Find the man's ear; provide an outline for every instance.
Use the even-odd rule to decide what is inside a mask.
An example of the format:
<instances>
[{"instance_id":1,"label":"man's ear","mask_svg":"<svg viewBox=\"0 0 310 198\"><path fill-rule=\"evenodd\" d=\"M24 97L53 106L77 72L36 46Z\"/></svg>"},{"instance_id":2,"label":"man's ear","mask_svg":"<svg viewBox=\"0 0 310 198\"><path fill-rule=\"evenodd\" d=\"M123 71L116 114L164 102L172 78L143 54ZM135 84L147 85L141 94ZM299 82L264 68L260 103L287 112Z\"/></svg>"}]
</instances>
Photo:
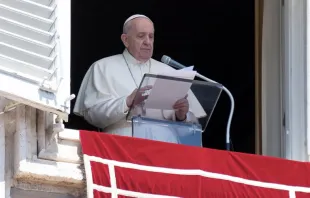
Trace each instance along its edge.
<instances>
[{"instance_id":1,"label":"man's ear","mask_svg":"<svg viewBox=\"0 0 310 198\"><path fill-rule=\"evenodd\" d=\"M121 39L123 43L126 48L129 46L128 42L128 38L127 34L122 34L121 37Z\"/></svg>"}]
</instances>

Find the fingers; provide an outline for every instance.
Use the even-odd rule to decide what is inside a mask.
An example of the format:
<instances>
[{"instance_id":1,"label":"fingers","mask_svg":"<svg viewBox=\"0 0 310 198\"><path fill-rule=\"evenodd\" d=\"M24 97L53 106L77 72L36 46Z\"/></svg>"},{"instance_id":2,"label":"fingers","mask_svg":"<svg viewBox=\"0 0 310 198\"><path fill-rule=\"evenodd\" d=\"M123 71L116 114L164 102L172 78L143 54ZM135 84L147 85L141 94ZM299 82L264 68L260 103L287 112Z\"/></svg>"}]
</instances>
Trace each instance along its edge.
<instances>
[{"instance_id":1,"label":"fingers","mask_svg":"<svg viewBox=\"0 0 310 198\"><path fill-rule=\"evenodd\" d=\"M173 108L175 109L179 109L188 108L188 104L177 104L179 105L174 105Z\"/></svg>"},{"instance_id":2,"label":"fingers","mask_svg":"<svg viewBox=\"0 0 310 198\"><path fill-rule=\"evenodd\" d=\"M148 96L140 96L135 98L133 103L135 104L133 105L138 105L139 104L145 100L146 100Z\"/></svg>"},{"instance_id":3,"label":"fingers","mask_svg":"<svg viewBox=\"0 0 310 198\"><path fill-rule=\"evenodd\" d=\"M135 98L135 100L139 101L143 101L148 98L148 95L137 95Z\"/></svg>"},{"instance_id":4,"label":"fingers","mask_svg":"<svg viewBox=\"0 0 310 198\"><path fill-rule=\"evenodd\" d=\"M146 96L141 96L139 99L142 101L146 100L148 98L147 94Z\"/></svg>"},{"instance_id":5,"label":"fingers","mask_svg":"<svg viewBox=\"0 0 310 198\"><path fill-rule=\"evenodd\" d=\"M146 85L148 86L145 86L139 89L138 88L134 89L132 93L127 97L126 102L127 106L130 105L130 106L134 103L135 105L138 104L143 101L147 99L148 95L145 95L145 91L152 89L152 86L150 85Z\"/></svg>"},{"instance_id":6,"label":"fingers","mask_svg":"<svg viewBox=\"0 0 310 198\"><path fill-rule=\"evenodd\" d=\"M144 91L152 89L152 86L150 85L146 85L148 86L141 87L139 90L138 88L134 89L135 90L131 93L141 92L145 92Z\"/></svg>"},{"instance_id":7,"label":"fingers","mask_svg":"<svg viewBox=\"0 0 310 198\"><path fill-rule=\"evenodd\" d=\"M143 91L144 91L152 89L152 85L148 85L143 87L142 87L138 90Z\"/></svg>"},{"instance_id":8,"label":"fingers","mask_svg":"<svg viewBox=\"0 0 310 198\"><path fill-rule=\"evenodd\" d=\"M188 100L186 99L182 99L178 101L177 101L173 107L175 109L188 108L189 106Z\"/></svg>"},{"instance_id":9,"label":"fingers","mask_svg":"<svg viewBox=\"0 0 310 198\"><path fill-rule=\"evenodd\" d=\"M175 104L175 105L184 104L182 103L187 103L188 105L188 100L185 98L178 100Z\"/></svg>"},{"instance_id":10,"label":"fingers","mask_svg":"<svg viewBox=\"0 0 310 198\"><path fill-rule=\"evenodd\" d=\"M146 92L147 91L153 88L151 87L153 86L148 85L150 86L147 86L143 87L138 90L135 91L135 94L139 93L141 95L145 94Z\"/></svg>"}]
</instances>

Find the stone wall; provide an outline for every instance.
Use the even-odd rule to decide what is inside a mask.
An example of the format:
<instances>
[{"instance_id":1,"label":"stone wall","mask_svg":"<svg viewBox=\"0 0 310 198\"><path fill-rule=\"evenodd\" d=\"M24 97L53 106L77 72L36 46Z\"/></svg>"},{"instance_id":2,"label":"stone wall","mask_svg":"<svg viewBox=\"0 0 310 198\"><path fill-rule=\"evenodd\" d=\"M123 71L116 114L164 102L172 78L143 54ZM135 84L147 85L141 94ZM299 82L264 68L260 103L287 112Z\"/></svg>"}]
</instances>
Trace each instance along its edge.
<instances>
[{"instance_id":1,"label":"stone wall","mask_svg":"<svg viewBox=\"0 0 310 198\"><path fill-rule=\"evenodd\" d=\"M0 197L19 197L23 195L34 198L36 197L32 194L39 193L38 197L47 197L58 194L52 197L83 197L85 192L85 186L80 144L78 131L72 130L65 130L62 123L56 123L55 115L21 104L17 104L4 98L0 98L0 192Z\"/></svg>"}]
</instances>

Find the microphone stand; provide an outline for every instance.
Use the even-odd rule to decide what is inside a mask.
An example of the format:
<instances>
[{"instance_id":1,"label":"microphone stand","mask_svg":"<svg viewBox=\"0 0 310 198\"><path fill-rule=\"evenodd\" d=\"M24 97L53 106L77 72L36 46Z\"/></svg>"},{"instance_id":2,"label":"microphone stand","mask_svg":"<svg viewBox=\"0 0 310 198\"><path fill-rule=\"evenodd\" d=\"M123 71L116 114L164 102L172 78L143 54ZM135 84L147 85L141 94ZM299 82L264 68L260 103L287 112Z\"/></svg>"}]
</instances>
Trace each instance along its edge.
<instances>
[{"instance_id":1,"label":"microphone stand","mask_svg":"<svg viewBox=\"0 0 310 198\"><path fill-rule=\"evenodd\" d=\"M235 106L234 99L230 91L224 86L221 88L226 92L230 99L231 103L231 107L230 111L227 125L226 130L226 150L229 151L230 149L230 128ZM210 79L202 75L197 72L196 75L198 77L203 80L208 82L217 83L217 82Z\"/></svg>"},{"instance_id":2,"label":"microphone stand","mask_svg":"<svg viewBox=\"0 0 310 198\"><path fill-rule=\"evenodd\" d=\"M222 89L226 92L230 99L231 103L231 107L230 111L227 125L226 130L226 150L230 151L230 128L233 115L234 111L234 105L235 107L234 99L230 91L224 86L222 86ZM185 68L187 67L171 59L169 56L163 55L161 62L175 68L180 69ZM196 77L208 82L217 83L217 82L206 77L202 75L197 72L196 75Z\"/></svg>"}]
</instances>

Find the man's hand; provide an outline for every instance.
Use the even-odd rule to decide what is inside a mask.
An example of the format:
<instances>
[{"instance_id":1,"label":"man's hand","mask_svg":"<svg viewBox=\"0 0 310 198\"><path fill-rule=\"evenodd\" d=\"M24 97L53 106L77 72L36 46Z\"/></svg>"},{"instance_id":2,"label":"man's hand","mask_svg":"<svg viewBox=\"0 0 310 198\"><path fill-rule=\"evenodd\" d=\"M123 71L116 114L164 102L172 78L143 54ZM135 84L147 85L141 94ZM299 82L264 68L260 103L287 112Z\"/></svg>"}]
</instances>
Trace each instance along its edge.
<instances>
[{"instance_id":1,"label":"man's hand","mask_svg":"<svg viewBox=\"0 0 310 198\"><path fill-rule=\"evenodd\" d=\"M175 109L175 113L177 120L182 121L184 121L186 119L186 115L189 110L189 103L187 99L187 94L186 97L177 101L174 105L173 108Z\"/></svg>"},{"instance_id":2,"label":"man's hand","mask_svg":"<svg viewBox=\"0 0 310 198\"><path fill-rule=\"evenodd\" d=\"M139 89L140 90L136 89L126 98L126 103L127 107L132 107L130 106L138 104L144 101L148 96L144 94L145 92L146 91L151 89L153 87L151 86L146 86L141 88Z\"/></svg>"}]
</instances>

